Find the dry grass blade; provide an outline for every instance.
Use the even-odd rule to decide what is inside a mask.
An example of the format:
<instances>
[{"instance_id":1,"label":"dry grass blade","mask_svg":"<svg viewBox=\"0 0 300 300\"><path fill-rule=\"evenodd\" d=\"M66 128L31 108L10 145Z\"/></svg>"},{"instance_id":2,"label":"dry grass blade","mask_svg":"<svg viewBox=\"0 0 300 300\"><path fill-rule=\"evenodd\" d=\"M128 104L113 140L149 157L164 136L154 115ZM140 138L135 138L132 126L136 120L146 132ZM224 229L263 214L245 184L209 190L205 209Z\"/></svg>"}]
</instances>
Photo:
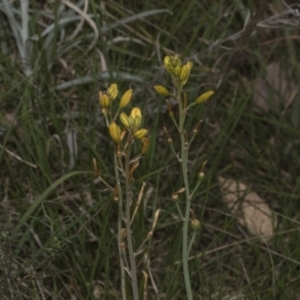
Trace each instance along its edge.
<instances>
[{"instance_id":1,"label":"dry grass blade","mask_svg":"<svg viewBox=\"0 0 300 300\"><path fill-rule=\"evenodd\" d=\"M91 26L94 31L94 38L90 45L88 47L84 54L85 55L93 48L97 41L99 36L99 31L98 31L96 23L83 11L78 8L77 6L70 2L66 0L63 0L62 2L69 7L75 11L82 16L83 19L87 21L87 23ZM71 37L76 36L77 32L77 28L73 33Z\"/></svg>"},{"instance_id":2,"label":"dry grass blade","mask_svg":"<svg viewBox=\"0 0 300 300\"><path fill-rule=\"evenodd\" d=\"M218 180L221 185L221 190L223 197L224 202L227 204L232 213L238 217L238 223L246 227L251 234L255 236L259 236L263 241L269 241L273 236L273 229L277 222L276 219L268 205L259 195L254 192L249 192L249 188L243 183L236 181L232 179L226 179L220 176L219 175Z\"/></svg>"}]
</instances>

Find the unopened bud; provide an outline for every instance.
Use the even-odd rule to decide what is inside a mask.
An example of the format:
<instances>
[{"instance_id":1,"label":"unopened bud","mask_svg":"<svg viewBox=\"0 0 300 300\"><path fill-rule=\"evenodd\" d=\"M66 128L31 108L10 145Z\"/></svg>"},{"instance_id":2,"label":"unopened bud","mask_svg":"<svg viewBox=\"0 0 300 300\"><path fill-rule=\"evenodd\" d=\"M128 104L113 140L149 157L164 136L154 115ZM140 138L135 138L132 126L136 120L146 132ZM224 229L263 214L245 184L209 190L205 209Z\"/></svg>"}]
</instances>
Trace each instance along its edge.
<instances>
[{"instance_id":1,"label":"unopened bud","mask_svg":"<svg viewBox=\"0 0 300 300\"><path fill-rule=\"evenodd\" d=\"M183 66L182 67L180 73L180 74L179 78L182 84L182 85L186 84L187 81L189 77L190 73L190 69L188 65L187 64Z\"/></svg>"},{"instance_id":2,"label":"unopened bud","mask_svg":"<svg viewBox=\"0 0 300 300\"><path fill-rule=\"evenodd\" d=\"M142 129L144 128L136 130L133 134L136 139L141 139L147 135L148 134L148 130L146 129Z\"/></svg>"},{"instance_id":3,"label":"unopened bud","mask_svg":"<svg viewBox=\"0 0 300 300\"><path fill-rule=\"evenodd\" d=\"M198 97L195 101L198 105L199 104L206 102L214 93L214 91L209 91L207 92L206 92Z\"/></svg>"},{"instance_id":4,"label":"unopened bud","mask_svg":"<svg viewBox=\"0 0 300 300\"><path fill-rule=\"evenodd\" d=\"M119 108L121 109L128 105L131 99L133 91L134 90L130 89L126 91L123 95L119 103Z\"/></svg>"},{"instance_id":5,"label":"unopened bud","mask_svg":"<svg viewBox=\"0 0 300 300\"><path fill-rule=\"evenodd\" d=\"M112 100L113 100L117 97L118 93L118 91L117 84L113 83L115 84L111 84L107 91L107 93Z\"/></svg>"},{"instance_id":6,"label":"unopened bud","mask_svg":"<svg viewBox=\"0 0 300 300\"><path fill-rule=\"evenodd\" d=\"M129 128L131 125L129 118L125 113L121 113L119 117L121 122L122 122L123 125L127 128Z\"/></svg>"},{"instance_id":7,"label":"unopened bud","mask_svg":"<svg viewBox=\"0 0 300 300\"><path fill-rule=\"evenodd\" d=\"M192 230L197 231L199 231L201 227L201 223L198 219L194 219L190 221L192 222L190 223Z\"/></svg>"},{"instance_id":8,"label":"unopened bud","mask_svg":"<svg viewBox=\"0 0 300 300\"><path fill-rule=\"evenodd\" d=\"M164 65L169 74L173 74L173 67L171 63L171 58L168 56L167 55L164 59Z\"/></svg>"},{"instance_id":9,"label":"unopened bud","mask_svg":"<svg viewBox=\"0 0 300 300\"><path fill-rule=\"evenodd\" d=\"M158 94L165 96L171 95L170 94L170 93L164 86L160 85L156 85L155 87L154 85L154 88Z\"/></svg>"},{"instance_id":10,"label":"unopened bud","mask_svg":"<svg viewBox=\"0 0 300 300\"><path fill-rule=\"evenodd\" d=\"M131 111L130 116L134 117L133 118L134 120L136 116L142 117L142 115L141 111L138 107L134 107Z\"/></svg>"},{"instance_id":11,"label":"unopened bud","mask_svg":"<svg viewBox=\"0 0 300 300\"><path fill-rule=\"evenodd\" d=\"M114 122L110 124L109 128L109 132L111 136L111 137L115 143L120 144L121 144L121 130L118 125Z\"/></svg>"},{"instance_id":12,"label":"unopened bud","mask_svg":"<svg viewBox=\"0 0 300 300\"><path fill-rule=\"evenodd\" d=\"M179 77L181 72L181 67L179 66L175 66L177 67L173 68L173 74L175 77Z\"/></svg>"},{"instance_id":13,"label":"unopened bud","mask_svg":"<svg viewBox=\"0 0 300 300\"><path fill-rule=\"evenodd\" d=\"M205 173L203 172L199 172L198 175L198 179L201 180L205 177Z\"/></svg>"},{"instance_id":14,"label":"unopened bud","mask_svg":"<svg viewBox=\"0 0 300 300\"><path fill-rule=\"evenodd\" d=\"M105 94L103 94L100 90L99 95L99 103L102 109L103 108L109 108L110 104L110 102L109 97Z\"/></svg>"}]
</instances>

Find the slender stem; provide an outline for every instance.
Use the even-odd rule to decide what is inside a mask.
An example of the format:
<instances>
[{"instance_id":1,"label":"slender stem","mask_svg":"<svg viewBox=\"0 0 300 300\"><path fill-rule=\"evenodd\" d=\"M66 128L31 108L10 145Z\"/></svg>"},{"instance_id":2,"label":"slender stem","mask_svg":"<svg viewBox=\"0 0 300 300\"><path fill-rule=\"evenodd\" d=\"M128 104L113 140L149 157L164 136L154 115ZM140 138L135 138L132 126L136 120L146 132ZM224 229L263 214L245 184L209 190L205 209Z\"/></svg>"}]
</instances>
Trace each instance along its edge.
<instances>
[{"instance_id":1,"label":"slender stem","mask_svg":"<svg viewBox=\"0 0 300 300\"><path fill-rule=\"evenodd\" d=\"M185 284L187 296L187 300L191 300L193 299L191 286L190 281L188 261L188 231L190 212L191 199L190 198L190 190L188 178L188 170L187 166L188 150L185 139L184 132L184 122L185 118L184 109L182 101L182 95L181 97L182 89L179 82L177 85L177 96L179 107L179 130L181 142L181 163L185 189L186 193L186 200L185 217L183 223L183 236L182 257L183 267Z\"/></svg>"},{"instance_id":2,"label":"slender stem","mask_svg":"<svg viewBox=\"0 0 300 300\"><path fill-rule=\"evenodd\" d=\"M118 193L119 198L118 201L118 220L117 224L118 230L118 247L120 264L121 278L121 285L122 299L124 300L128 299L126 297L126 290L125 271L123 255L122 246L121 247L122 237L121 235L122 231L122 216L123 212L122 203L123 201L122 196L122 192L120 182L120 176L118 166L116 151L114 151L114 166L116 179L117 183Z\"/></svg>"},{"instance_id":3,"label":"slender stem","mask_svg":"<svg viewBox=\"0 0 300 300\"><path fill-rule=\"evenodd\" d=\"M191 241L190 242L188 249L188 256L189 254L191 249L195 241L196 234L197 233L193 232Z\"/></svg>"},{"instance_id":4,"label":"slender stem","mask_svg":"<svg viewBox=\"0 0 300 300\"><path fill-rule=\"evenodd\" d=\"M139 298L138 291L137 276L136 263L133 248L131 229L131 216L130 211L132 200L132 183L130 180L130 158L132 141L132 137L130 136L129 135L128 142L128 146L126 150L125 165L125 175L126 197L126 209L125 213L126 223L126 228L127 244L131 270L130 269L132 288L133 298L134 300L138 300Z\"/></svg>"},{"instance_id":5,"label":"slender stem","mask_svg":"<svg viewBox=\"0 0 300 300\"><path fill-rule=\"evenodd\" d=\"M184 219L182 212L178 203L176 202L175 204L180 215L182 220Z\"/></svg>"}]
</instances>

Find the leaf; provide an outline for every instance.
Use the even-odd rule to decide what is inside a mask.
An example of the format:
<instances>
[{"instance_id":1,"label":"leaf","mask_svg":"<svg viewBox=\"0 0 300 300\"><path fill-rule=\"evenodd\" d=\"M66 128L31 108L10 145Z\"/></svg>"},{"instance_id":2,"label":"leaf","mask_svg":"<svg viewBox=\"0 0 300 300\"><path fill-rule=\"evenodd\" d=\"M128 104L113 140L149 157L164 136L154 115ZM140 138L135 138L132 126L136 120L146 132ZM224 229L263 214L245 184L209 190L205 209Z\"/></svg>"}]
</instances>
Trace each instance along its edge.
<instances>
[{"instance_id":1,"label":"leaf","mask_svg":"<svg viewBox=\"0 0 300 300\"><path fill-rule=\"evenodd\" d=\"M221 190L223 197L224 202L225 202L233 214L237 216L238 223L243 226L247 227L248 231L254 236L258 236L264 241L268 241L272 238L274 233L273 230L274 226L276 226L277 222L276 218L273 214L267 203L257 194L255 192L249 191L249 189L244 183L236 181L232 179L226 179L220 176L219 175L218 180L221 186Z\"/></svg>"}]
</instances>

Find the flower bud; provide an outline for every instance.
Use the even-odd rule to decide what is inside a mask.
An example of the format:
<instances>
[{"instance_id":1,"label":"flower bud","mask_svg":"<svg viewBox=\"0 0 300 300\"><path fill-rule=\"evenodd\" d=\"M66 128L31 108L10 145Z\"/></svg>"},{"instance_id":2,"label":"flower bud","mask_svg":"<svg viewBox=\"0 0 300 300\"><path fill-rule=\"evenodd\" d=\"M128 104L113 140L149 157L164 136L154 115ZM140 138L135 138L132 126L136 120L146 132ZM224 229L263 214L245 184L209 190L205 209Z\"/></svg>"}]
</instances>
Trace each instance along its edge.
<instances>
[{"instance_id":1,"label":"flower bud","mask_svg":"<svg viewBox=\"0 0 300 300\"><path fill-rule=\"evenodd\" d=\"M188 63L183 66L182 66L179 78L182 84L182 85L186 84L186 83L188 79L190 74L191 68L190 63L189 65Z\"/></svg>"},{"instance_id":2,"label":"flower bud","mask_svg":"<svg viewBox=\"0 0 300 300\"><path fill-rule=\"evenodd\" d=\"M167 69L170 63L170 57L169 56L165 56L164 61L165 62L163 62L166 69Z\"/></svg>"},{"instance_id":3,"label":"flower bud","mask_svg":"<svg viewBox=\"0 0 300 300\"><path fill-rule=\"evenodd\" d=\"M206 92L199 96L195 101L197 104L200 104L207 101L214 93L214 91L209 91L207 92Z\"/></svg>"},{"instance_id":4,"label":"flower bud","mask_svg":"<svg viewBox=\"0 0 300 300\"><path fill-rule=\"evenodd\" d=\"M133 122L134 131L135 130L137 130L141 125L142 118L141 117L137 115L134 119Z\"/></svg>"},{"instance_id":5,"label":"flower bud","mask_svg":"<svg viewBox=\"0 0 300 300\"><path fill-rule=\"evenodd\" d=\"M135 120L132 116L129 116L130 129L134 128L134 124Z\"/></svg>"},{"instance_id":6,"label":"flower bud","mask_svg":"<svg viewBox=\"0 0 300 300\"><path fill-rule=\"evenodd\" d=\"M111 97L112 101L113 100L117 97L118 93L118 89L116 84L114 83L115 84L111 84L107 91L108 96Z\"/></svg>"},{"instance_id":7,"label":"flower bud","mask_svg":"<svg viewBox=\"0 0 300 300\"><path fill-rule=\"evenodd\" d=\"M169 73L169 74L173 74L173 68L171 62L171 58L168 56L167 55L164 59L164 65L166 69Z\"/></svg>"},{"instance_id":8,"label":"flower bud","mask_svg":"<svg viewBox=\"0 0 300 300\"><path fill-rule=\"evenodd\" d=\"M146 136L148 132L147 129L142 129L144 128L140 129L139 129L135 131L134 132L133 134L136 139L141 139Z\"/></svg>"},{"instance_id":9,"label":"flower bud","mask_svg":"<svg viewBox=\"0 0 300 300\"><path fill-rule=\"evenodd\" d=\"M138 107L134 107L131 111L130 116L133 117L134 120L136 116L142 117L142 115L141 111Z\"/></svg>"},{"instance_id":10,"label":"flower bud","mask_svg":"<svg viewBox=\"0 0 300 300\"><path fill-rule=\"evenodd\" d=\"M121 122L122 122L123 125L127 128L129 128L131 124L130 123L129 117L124 113L121 113L119 117Z\"/></svg>"},{"instance_id":11,"label":"flower bud","mask_svg":"<svg viewBox=\"0 0 300 300\"><path fill-rule=\"evenodd\" d=\"M198 179L201 180L205 177L205 173L203 172L199 172L198 175Z\"/></svg>"},{"instance_id":12,"label":"flower bud","mask_svg":"<svg viewBox=\"0 0 300 300\"><path fill-rule=\"evenodd\" d=\"M167 69L167 67L170 63L170 56L165 56L164 61L164 65Z\"/></svg>"},{"instance_id":13,"label":"flower bud","mask_svg":"<svg viewBox=\"0 0 300 300\"><path fill-rule=\"evenodd\" d=\"M134 90L130 89L126 91L123 95L119 103L119 108L121 109L128 105L129 101L130 102L132 95L133 91Z\"/></svg>"},{"instance_id":14,"label":"flower bud","mask_svg":"<svg viewBox=\"0 0 300 300\"><path fill-rule=\"evenodd\" d=\"M111 137L115 143L120 144L121 144L121 130L119 126L114 122L110 124L109 128L109 132L111 136Z\"/></svg>"},{"instance_id":15,"label":"flower bud","mask_svg":"<svg viewBox=\"0 0 300 300\"><path fill-rule=\"evenodd\" d=\"M109 108L110 104L110 101L107 95L106 94L102 94L101 90L99 93L99 103L102 108Z\"/></svg>"},{"instance_id":16,"label":"flower bud","mask_svg":"<svg viewBox=\"0 0 300 300\"><path fill-rule=\"evenodd\" d=\"M165 96L171 95L170 94L170 93L164 86L160 85L156 85L155 87L154 85L154 88L158 94Z\"/></svg>"},{"instance_id":17,"label":"flower bud","mask_svg":"<svg viewBox=\"0 0 300 300\"><path fill-rule=\"evenodd\" d=\"M198 219L194 219L190 221L192 222L190 223L192 230L197 231L199 231L201 227L201 223Z\"/></svg>"},{"instance_id":18,"label":"flower bud","mask_svg":"<svg viewBox=\"0 0 300 300\"><path fill-rule=\"evenodd\" d=\"M189 67L190 70L190 72L193 66L193 63L189 61L185 64Z\"/></svg>"},{"instance_id":19,"label":"flower bud","mask_svg":"<svg viewBox=\"0 0 300 300\"><path fill-rule=\"evenodd\" d=\"M175 77L179 77L180 76L181 68L180 66L177 66L173 68L173 74Z\"/></svg>"},{"instance_id":20,"label":"flower bud","mask_svg":"<svg viewBox=\"0 0 300 300\"><path fill-rule=\"evenodd\" d=\"M171 56L170 59L170 64L171 64L173 68L178 67L180 68L181 66L181 61L178 55L173 55L175 56Z\"/></svg>"}]
</instances>

